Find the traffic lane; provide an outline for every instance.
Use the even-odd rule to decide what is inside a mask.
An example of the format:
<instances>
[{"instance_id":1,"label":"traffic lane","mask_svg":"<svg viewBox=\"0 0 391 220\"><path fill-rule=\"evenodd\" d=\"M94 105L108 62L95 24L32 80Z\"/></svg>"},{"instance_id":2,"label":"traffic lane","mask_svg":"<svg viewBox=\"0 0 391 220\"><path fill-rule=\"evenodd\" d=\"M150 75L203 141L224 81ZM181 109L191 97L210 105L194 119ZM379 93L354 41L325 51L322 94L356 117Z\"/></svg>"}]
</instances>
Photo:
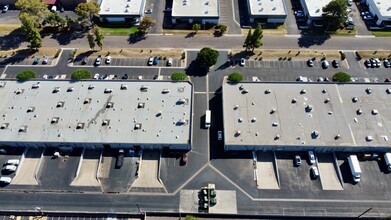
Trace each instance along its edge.
<instances>
[{"instance_id":1,"label":"traffic lane","mask_svg":"<svg viewBox=\"0 0 391 220\"><path fill-rule=\"evenodd\" d=\"M19 12L18 10L9 10L5 13L1 13L0 11L0 23L5 24L21 24L21 23L18 18Z\"/></svg>"},{"instance_id":2,"label":"traffic lane","mask_svg":"<svg viewBox=\"0 0 391 220\"><path fill-rule=\"evenodd\" d=\"M112 58L110 63L108 64L105 57L102 57L102 62L100 66L122 67L126 66L125 67L129 66L130 67L134 66L147 67L166 67L168 68L181 67L181 59L175 58L171 58L172 60L172 66L167 66L167 62L169 58L167 57L159 59L157 64L152 65L148 65L148 59L150 58ZM74 67L79 66L79 67L83 67L88 66L86 67L96 66L95 61L96 63L96 58L94 57L79 57L74 60L73 65Z\"/></svg>"}]
</instances>

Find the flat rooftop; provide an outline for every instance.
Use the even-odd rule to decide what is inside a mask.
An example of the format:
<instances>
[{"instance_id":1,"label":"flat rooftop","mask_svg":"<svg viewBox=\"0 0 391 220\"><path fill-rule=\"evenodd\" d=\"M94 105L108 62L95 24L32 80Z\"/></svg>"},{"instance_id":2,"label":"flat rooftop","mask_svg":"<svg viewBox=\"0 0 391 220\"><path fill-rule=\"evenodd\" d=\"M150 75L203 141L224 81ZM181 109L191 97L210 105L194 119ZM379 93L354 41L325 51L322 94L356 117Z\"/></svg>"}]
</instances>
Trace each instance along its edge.
<instances>
[{"instance_id":1,"label":"flat rooftop","mask_svg":"<svg viewBox=\"0 0 391 220\"><path fill-rule=\"evenodd\" d=\"M139 15L143 14L145 3L146 0L101 0L100 7L100 15Z\"/></svg>"},{"instance_id":2,"label":"flat rooftop","mask_svg":"<svg viewBox=\"0 0 391 220\"><path fill-rule=\"evenodd\" d=\"M188 82L154 81L82 81L78 82L60 81L29 81L22 83L14 81L0 81L0 109L1 117L0 142L52 142L95 143L134 143L157 144L191 144L192 106L192 85Z\"/></svg>"},{"instance_id":3,"label":"flat rooftop","mask_svg":"<svg viewBox=\"0 0 391 220\"><path fill-rule=\"evenodd\" d=\"M219 15L219 0L173 0L172 12L172 16L175 17L218 17Z\"/></svg>"},{"instance_id":4,"label":"flat rooftop","mask_svg":"<svg viewBox=\"0 0 391 220\"><path fill-rule=\"evenodd\" d=\"M223 104L225 145L274 146L314 146L331 147L358 146L362 147L371 146L391 146L391 116L389 112L391 107L391 85L381 84L347 84L341 85L329 83L255 83L240 83L236 85L228 84L223 84Z\"/></svg>"},{"instance_id":5,"label":"flat rooftop","mask_svg":"<svg viewBox=\"0 0 391 220\"><path fill-rule=\"evenodd\" d=\"M304 0L305 5L303 5L304 8L305 6L308 12L310 17L322 17L322 12L323 14L322 8L324 7L332 1L333 0Z\"/></svg>"},{"instance_id":6,"label":"flat rooftop","mask_svg":"<svg viewBox=\"0 0 391 220\"><path fill-rule=\"evenodd\" d=\"M256 15L261 16L263 15L267 16L274 15L286 15L286 12L284 0L248 0L249 4L250 10L251 15Z\"/></svg>"},{"instance_id":7,"label":"flat rooftop","mask_svg":"<svg viewBox=\"0 0 391 220\"><path fill-rule=\"evenodd\" d=\"M376 6L376 7L380 14L384 17L391 17L391 1L383 0L367 0L371 5Z\"/></svg>"}]
</instances>

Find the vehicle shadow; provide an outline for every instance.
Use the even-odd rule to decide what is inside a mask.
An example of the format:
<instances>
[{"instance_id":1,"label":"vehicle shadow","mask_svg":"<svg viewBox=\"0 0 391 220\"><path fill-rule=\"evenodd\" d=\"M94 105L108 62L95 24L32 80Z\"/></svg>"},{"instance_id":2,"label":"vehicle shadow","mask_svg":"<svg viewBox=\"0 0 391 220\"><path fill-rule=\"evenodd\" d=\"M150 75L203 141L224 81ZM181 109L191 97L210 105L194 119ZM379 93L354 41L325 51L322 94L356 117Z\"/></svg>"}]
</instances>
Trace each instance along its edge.
<instances>
[{"instance_id":1,"label":"vehicle shadow","mask_svg":"<svg viewBox=\"0 0 391 220\"><path fill-rule=\"evenodd\" d=\"M7 57L4 59L0 61L0 65L6 65L15 64L19 63L23 61L34 54L36 52L33 50L27 49L23 49L18 51L14 54L11 56Z\"/></svg>"}]
</instances>

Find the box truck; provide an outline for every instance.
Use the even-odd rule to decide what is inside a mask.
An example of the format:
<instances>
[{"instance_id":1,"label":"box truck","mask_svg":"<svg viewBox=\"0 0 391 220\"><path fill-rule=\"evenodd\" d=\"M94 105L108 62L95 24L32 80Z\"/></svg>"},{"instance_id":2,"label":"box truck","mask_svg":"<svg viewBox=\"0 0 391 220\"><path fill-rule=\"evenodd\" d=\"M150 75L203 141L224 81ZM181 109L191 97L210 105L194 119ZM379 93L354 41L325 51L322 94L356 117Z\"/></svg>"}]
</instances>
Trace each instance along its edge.
<instances>
[{"instance_id":1,"label":"box truck","mask_svg":"<svg viewBox=\"0 0 391 220\"><path fill-rule=\"evenodd\" d=\"M211 112L210 110L206 110L205 119L205 128L209 128L211 124Z\"/></svg>"},{"instance_id":2,"label":"box truck","mask_svg":"<svg viewBox=\"0 0 391 220\"><path fill-rule=\"evenodd\" d=\"M353 179L354 182L356 183L360 182L361 175L361 171L358 159L356 155L350 155L348 158L348 160L349 164Z\"/></svg>"},{"instance_id":3,"label":"box truck","mask_svg":"<svg viewBox=\"0 0 391 220\"><path fill-rule=\"evenodd\" d=\"M387 152L389 153L385 153L384 158L384 160L387 166L389 172L390 171L391 173L391 153Z\"/></svg>"}]
</instances>

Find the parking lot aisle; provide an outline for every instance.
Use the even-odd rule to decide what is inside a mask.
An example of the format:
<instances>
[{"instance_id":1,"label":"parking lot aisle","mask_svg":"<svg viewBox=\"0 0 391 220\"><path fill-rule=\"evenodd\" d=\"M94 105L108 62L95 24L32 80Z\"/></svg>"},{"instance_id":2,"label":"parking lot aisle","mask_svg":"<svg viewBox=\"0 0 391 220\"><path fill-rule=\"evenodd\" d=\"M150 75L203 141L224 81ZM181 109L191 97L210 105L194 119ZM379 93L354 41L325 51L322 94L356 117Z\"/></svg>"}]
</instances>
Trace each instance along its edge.
<instances>
[{"instance_id":1,"label":"parking lot aisle","mask_svg":"<svg viewBox=\"0 0 391 220\"><path fill-rule=\"evenodd\" d=\"M339 167L334 164L335 162L332 154L323 154L319 153L318 155L317 153L318 161L318 165L320 176L321 183L323 190L343 190L343 188L337 174L336 168L338 168Z\"/></svg>"},{"instance_id":2,"label":"parking lot aisle","mask_svg":"<svg viewBox=\"0 0 391 220\"><path fill-rule=\"evenodd\" d=\"M79 174L73 181L70 186L100 186L96 175L99 163L99 159L101 154L101 150L85 150L82 161L79 168L80 169Z\"/></svg>"},{"instance_id":3,"label":"parking lot aisle","mask_svg":"<svg viewBox=\"0 0 391 220\"><path fill-rule=\"evenodd\" d=\"M162 188L163 186L158 180L159 159L160 155L160 151L150 151L144 150L143 152L142 159L140 162L139 169L139 173L138 177L132 185L131 187L134 188L140 187L147 188Z\"/></svg>"},{"instance_id":4,"label":"parking lot aisle","mask_svg":"<svg viewBox=\"0 0 391 220\"><path fill-rule=\"evenodd\" d=\"M274 156L273 152L262 152L258 151L257 154L257 160L256 164L257 170L257 185L258 189L280 189L276 175L277 170L275 169L274 160Z\"/></svg>"},{"instance_id":5,"label":"parking lot aisle","mask_svg":"<svg viewBox=\"0 0 391 220\"><path fill-rule=\"evenodd\" d=\"M12 181L12 184L17 185L38 185L38 183L35 176L37 172L37 169L39 169L39 165L41 158L41 157L43 150L42 148L34 149L35 148L30 148L27 152L23 161L24 162L20 164L18 168L19 169L18 174Z\"/></svg>"}]
</instances>

